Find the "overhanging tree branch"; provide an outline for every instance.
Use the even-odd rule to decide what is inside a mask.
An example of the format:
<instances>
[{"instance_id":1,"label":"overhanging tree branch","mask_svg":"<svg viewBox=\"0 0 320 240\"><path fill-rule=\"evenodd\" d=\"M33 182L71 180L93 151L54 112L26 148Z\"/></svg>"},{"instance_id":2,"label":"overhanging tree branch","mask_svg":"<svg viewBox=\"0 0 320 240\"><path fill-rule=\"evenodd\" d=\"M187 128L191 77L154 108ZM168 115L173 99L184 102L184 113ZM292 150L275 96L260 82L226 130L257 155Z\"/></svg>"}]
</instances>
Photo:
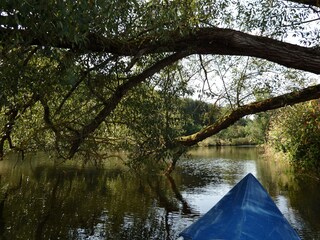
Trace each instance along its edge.
<instances>
[{"instance_id":1,"label":"overhanging tree branch","mask_svg":"<svg viewBox=\"0 0 320 240\"><path fill-rule=\"evenodd\" d=\"M143 51L144 55L154 53L173 52L190 51L194 54L210 54L229 55L250 56L265 59L282 65L291 68L308 71L313 73L320 74L320 50L314 48L304 47L265 37L257 36L230 29L214 28L206 28L190 29L186 34L179 31L170 31L163 34L167 37L159 40L159 37L139 38L130 41L114 38L106 38L100 35L91 33L86 36L87 41L79 45L67 39L53 40L48 40L39 36L30 37L32 32L25 30L15 30L0 28L0 40L4 40L10 36L15 36L19 35L21 40L20 44L37 45L71 49L78 52L84 52L88 51L106 53L110 53L125 56L135 56Z\"/></svg>"},{"instance_id":2,"label":"overhanging tree branch","mask_svg":"<svg viewBox=\"0 0 320 240\"><path fill-rule=\"evenodd\" d=\"M72 131L69 156L72 157L78 150L81 145L101 124L116 108L124 97L134 88L151 76L172 63L191 54L232 55L256 57L280 64L289 68L293 68L310 72L320 74L320 49L300 46L265 37L258 36L230 29L224 29L215 27L207 28L191 28L186 20L186 25L174 24L166 28L159 27L159 32L156 31L158 24L154 26L146 21L146 29L155 29L151 31L143 31L139 25L133 25L137 28L130 28L131 24L126 26L130 31L119 35L117 31L104 31L110 26L106 22L100 23L96 21L89 25L79 22L80 32L71 30L68 34L61 32L62 27L58 26L59 17L53 17L41 24L39 18L35 17L36 10L32 9L24 12L15 11L11 14L9 10L0 16L0 21L4 21L0 26L0 49L4 46L5 50L22 46L36 46L36 48L49 48L66 49L85 57L93 53L102 57L111 54L121 57L126 56L132 57L132 62L128 63L128 58L124 57L127 67L123 73L130 70L142 56L156 54L161 55L165 53L170 56L159 61L149 68L145 66L145 70L136 76L127 79L123 84L116 88L111 97L106 97L99 94L98 99L102 104L99 112L77 130ZM207 137L212 135L229 126L245 115L273 109L319 97L319 85L297 92L284 95L271 99L246 105L236 109L229 115L195 134L177 139L180 144L187 146L193 145ZM54 132L56 131L53 124L50 120L49 106L44 103L44 119ZM288 0L297 3L307 4L310 8L319 5L319 0ZM58 109L59 112L67 100L78 86L76 83L63 99ZM66 21L61 21L69 27L74 28ZM119 29L118 22L114 24L115 29ZM17 18L16 14L22 14L21 19ZM91 91L91 95L95 95L95 91ZM158 21L161 25L161 17ZM80 16L75 13L74 17ZM144 34L139 34L142 30Z\"/></svg>"},{"instance_id":3,"label":"overhanging tree branch","mask_svg":"<svg viewBox=\"0 0 320 240\"><path fill-rule=\"evenodd\" d=\"M188 136L184 136L176 139L178 143L184 146L192 146L205 139L216 134L222 130L225 129L233 124L241 118L248 115L275 109L290 105L293 105L301 102L308 101L314 99L320 98L320 84L318 85L312 86L304 89L300 91L293 92L276 97L257 102L242 106L234 110L229 114L219 120L213 124L206 127L194 134Z\"/></svg>"}]
</instances>

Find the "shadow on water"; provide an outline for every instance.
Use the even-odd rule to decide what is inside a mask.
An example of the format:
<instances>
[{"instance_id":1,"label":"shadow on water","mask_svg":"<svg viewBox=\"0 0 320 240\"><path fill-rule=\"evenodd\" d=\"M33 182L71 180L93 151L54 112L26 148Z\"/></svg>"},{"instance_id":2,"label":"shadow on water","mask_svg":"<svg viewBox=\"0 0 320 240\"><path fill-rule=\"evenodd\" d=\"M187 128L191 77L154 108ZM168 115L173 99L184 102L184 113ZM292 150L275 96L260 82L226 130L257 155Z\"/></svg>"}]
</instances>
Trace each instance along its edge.
<instances>
[{"instance_id":1,"label":"shadow on water","mask_svg":"<svg viewBox=\"0 0 320 240\"><path fill-rule=\"evenodd\" d=\"M136 239L176 239L179 232L196 220L207 211L244 176L249 172L253 173L267 189L289 221L305 239L320 239L320 221L318 217L320 213L318 205L320 198L319 184L310 180L293 174L288 166L280 166L279 162L259 160L257 148L206 148L192 150L189 157L180 161L176 171L169 178L155 173L134 173L125 169L117 164L101 169L91 166L84 167L68 163L57 166L42 156L27 157L23 162L8 159L0 163L0 239Z\"/></svg>"},{"instance_id":2,"label":"shadow on water","mask_svg":"<svg viewBox=\"0 0 320 240\"><path fill-rule=\"evenodd\" d=\"M137 174L117 168L99 169L92 167L81 168L77 166L63 166L56 167L52 164L36 163L36 159L29 159L14 168L9 162L3 162L0 168L3 173L1 180L0 217L1 239L85 239L90 236L96 239L173 239L172 225L177 215L189 215L198 216L182 195L173 177L167 177L155 174Z\"/></svg>"}]
</instances>

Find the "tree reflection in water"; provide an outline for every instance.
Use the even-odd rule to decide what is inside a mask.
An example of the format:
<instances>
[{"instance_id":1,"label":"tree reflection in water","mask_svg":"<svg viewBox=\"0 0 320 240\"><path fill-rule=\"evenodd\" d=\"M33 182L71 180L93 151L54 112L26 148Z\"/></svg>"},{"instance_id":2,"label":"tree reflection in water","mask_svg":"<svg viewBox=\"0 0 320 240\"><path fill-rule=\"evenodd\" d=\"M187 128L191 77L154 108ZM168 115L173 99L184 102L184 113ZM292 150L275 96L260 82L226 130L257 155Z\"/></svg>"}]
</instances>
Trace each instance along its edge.
<instances>
[{"instance_id":1,"label":"tree reflection in water","mask_svg":"<svg viewBox=\"0 0 320 240\"><path fill-rule=\"evenodd\" d=\"M243 148L227 148L211 149L196 149L190 159L181 161L174 174L170 177L148 172L138 173L129 171L118 165L110 166L104 169L100 169L88 166L84 167L67 163L55 167L48 159L32 157L16 164L16 158L0 161L0 239L136 239L176 239L178 233L207 211L236 183L249 172L254 173L268 191L290 222L304 239L320 239L319 203L320 199L319 182L290 172L287 167L282 167L279 161L259 160L255 149Z\"/></svg>"},{"instance_id":2,"label":"tree reflection in water","mask_svg":"<svg viewBox=\"0 0 320 240\"><path fill-rule=\"evenodd\" d=\"M140 175L116 168L100 169L93 167L80 168L75 166L61 166L57 167L41 164L33 166L34 162L30 165L25 162L13 170L8 166L1 179L0 226L3 239L83 239L89 236L93 236L97 239L171 239L176 234L172 232L172 225L179 214L192 214L192 209L180 193L173 177L167 177L156 174L151 175L147 174Z\"/></svg>"}]
</instances>

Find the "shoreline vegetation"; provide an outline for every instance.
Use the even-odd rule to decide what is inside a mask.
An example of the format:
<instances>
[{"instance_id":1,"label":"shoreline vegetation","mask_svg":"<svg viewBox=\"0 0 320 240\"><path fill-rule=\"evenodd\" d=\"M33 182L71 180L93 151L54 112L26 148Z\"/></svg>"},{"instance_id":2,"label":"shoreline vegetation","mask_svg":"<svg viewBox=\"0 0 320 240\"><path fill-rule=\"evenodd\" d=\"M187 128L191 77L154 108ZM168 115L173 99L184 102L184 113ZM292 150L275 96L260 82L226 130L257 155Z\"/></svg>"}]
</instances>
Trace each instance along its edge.
<instances>
[{"instance_id":1,"label":"shoreline vegetation","mask_svg":"<svg viewBox=\"0 0 320 240\"><path fill-rule=\"evenodd\" d=\"M198 144L199 147L213 147L232 146L259 146L259 144L250 140L251 139L245 138L227 139L220 139L214 138L210 138L203 141Z\"/></svg>"},{"instance_id":2,"label":"shoreline vegetation","mask_svg":"<svg viewBox=\"0 0 320 240\"><path fill-rule=\"evenodd\" d=\"M266 161L272 162L276 164L284 165L286 166L285 168L291 171L295 171L294 172L296 176L306 177L314 179L318 181L320 181L320 174L315 170L304 168L303 167L296 164L295 164L294 160L290 159L289 153L285 153L277 150L269 144L264 144L262 145L261 145L263 153L262 154L263 159Z\"/></svg>"}]
</instances>

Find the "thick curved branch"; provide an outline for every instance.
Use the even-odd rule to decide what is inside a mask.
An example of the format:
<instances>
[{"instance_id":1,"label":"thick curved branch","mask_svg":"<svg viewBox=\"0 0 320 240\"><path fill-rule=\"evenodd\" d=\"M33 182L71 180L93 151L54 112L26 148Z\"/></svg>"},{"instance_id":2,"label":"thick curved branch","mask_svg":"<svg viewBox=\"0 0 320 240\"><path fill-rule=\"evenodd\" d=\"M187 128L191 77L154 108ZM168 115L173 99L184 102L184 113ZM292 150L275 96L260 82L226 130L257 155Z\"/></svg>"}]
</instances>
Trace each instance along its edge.
<instances>
[{"instance_id":1,"label":"thick curved branch","mask_svg":"<svg viewBox=\"0 0 320 240\"><path fill-rule=\"evenodd\" d=\"M185 146L192 146L205 139L216 134L222 130L225 129L233 124L241 118L248 115L275 109L283 107L289 105L294 105L294 104L314 99L320 98L320 84L318 85L312 86L304 89L300 91L293 92L276 97L257 102L242 106L231 112L230 114L219 120L213 124L206 127L194 134L188 136L184 136L177 139L177 142Z\"/></svg>"},{"instance_id":2,"label":"thick curved branch","mask_svg":"<svg viewBox=\"0 0 320 240\"><path fill-rule=\"evenodd\" d=\"M190 51L194 54L208 54L231 55L248 56L262 58L282 65L288 67L308 71L313 73L320 74L320 50L313 48L304 47L265 37L257 36L230 29L213 28L206 28L190 29L188 33L182 33L178 31L174 31L163 33L167 38L151 37L142 39L138 38L134 40L128 41L115 38L106 38L100 35L90 34L86 35L87 41L79 45L66 39L62 40L50 40L50 42L44 40L49 38L34 37L30 39L33 33L25 30L13 30L0 28L0 40L5 41L10 35L15 36L19 35L22 40L21 44L37 45L71 49L80 53L88 51L109 53L126 56L135 56L143 52L144 55L155 53Z\"/></svg>"}]
</instances>

